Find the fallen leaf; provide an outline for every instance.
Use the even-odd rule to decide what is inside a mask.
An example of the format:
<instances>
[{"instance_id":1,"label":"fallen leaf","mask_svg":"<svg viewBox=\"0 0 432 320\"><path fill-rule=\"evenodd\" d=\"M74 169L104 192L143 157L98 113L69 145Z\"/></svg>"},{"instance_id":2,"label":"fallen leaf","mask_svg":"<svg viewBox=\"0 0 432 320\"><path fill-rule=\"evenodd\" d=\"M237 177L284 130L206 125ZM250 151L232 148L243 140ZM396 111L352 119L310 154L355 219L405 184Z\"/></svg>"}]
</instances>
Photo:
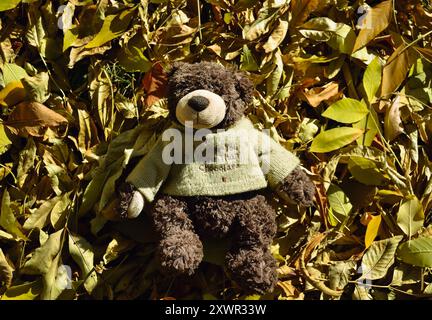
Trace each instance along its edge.
<instances>
[{"instance_id":1,"label":"fallen leaf","mask_svg":"<svg viewBox=\"0 0 432 320\"><path fill-rule=\"evenodd\" d=\"M305 89L301 91L301 95L311 106L315 108L319 106L322 102L332 100L336 98L340 95L339 90L339 86L337 82L331 82L321 87L316 87L309 89Z\"/></svg>"},{"instance_id":2,"label":"fallen leaf","mask_svg":"<svg viewBox=\"0 0 432 320\"><path fill-rule=\"evenodd\" d=\"M167 96L167 75L164 70L161 63L155 63L150 71L145 74L142 81L142 86L146 94L145 102L146 106L150 106L157 101Z\"/></svg>"},{"instance_id":3,"label":"fallen leaf","mask_svg":"<svg viewBox=\"0 0 432 320\"><path fill-rule=\"evenodd\" d=\"M363 21L363 27L358 35L354 45L353 52L355 52L367 45L371 41L378 35L387 28L392 18L393 2L392 0L387 0L379 3L368 12L367 15Z\"/></svg>"},{"instance_id":4,"label":"fallen leaf","mask_svg":"<svg viewBox=\"0 0 432 320\"><path fill-rule=\"evenodd\" d=\"M413 49L408 47L404 44L401 44L388 59L383 69L382 84L381 88L380 97L385 97L392 93L396 91L405 79L411 67L417 59L418 53Z\"/></svg>"},{"instance_id":5,"label":"fallen leaf","mask_svg":"<svg viewBox=\"0 0 432 320\"><path fill-rule=\"evenodd\" d=\"M15 107L15 108L4 123L13 133L25 136L34 136L38 137L42 136L47 128L52 128L68 124L67 119L42 104L35 102L22 102Z\"/></svg>"},{"instance_id":6,"label":"fallen leaf","mask_svg":"<svg viewBox=\"0 0 432 320\"><path fill-rule=\"evenodd\" d=\"M393 265L395 257L395 253L399 243L403 237L401 236L396 236L388 239L373 242L365 254L362 259L362 276L359 278L362 279L375 280L383 278L387 273L388 269Z\"/></svg>"},{"instance_id":7,"label":"fallen leaf","mask_svg":"<svg viewBox=\"0 0 432 320\"><path fill-rule=\"evenodd\" d=\"M0 249L0 280L4 282L6 288L10 287L10 286L12 282L14 268L9 264L1 248Z\"/></svg>"},{"instance_id":8,"label":"fallen leaf","mask_svg":"<svg viewBox=\"0 0 432 320\"><path fill-rule=\"evenodd\" d=\"M315 137L310 148L310 152L324 153L336 150L341 148L351 143L363 134L363 130L361 129L349 127L340 127L324 131L323 131Z\"/></svg>"},{"instance_id":9,"label":"fallen leaf","mask_svg":"<svg viewBox=\"0 0 432 320\"><path fill-rule=\"evenodd\" d=\"M384 134L387 141L392 141L396 138L402 133L404 132L404 128L402 123L400 111L401 105L401 99L398 95L394 100L392 104L387 108L384 120Z\"/></svg>"},{"instance_id":10,"label":"fallen leaf","mask_svg":"<svg viewBox=\"0 0 432 320\"><path fill-rule=\"evenodd\" d=\"M371 219L367 225L367 227L365 235L365 247L366 249L370 247L377 236L381 223L382 219L381 215L371 215Z\"/></svg>"}]
</instances>

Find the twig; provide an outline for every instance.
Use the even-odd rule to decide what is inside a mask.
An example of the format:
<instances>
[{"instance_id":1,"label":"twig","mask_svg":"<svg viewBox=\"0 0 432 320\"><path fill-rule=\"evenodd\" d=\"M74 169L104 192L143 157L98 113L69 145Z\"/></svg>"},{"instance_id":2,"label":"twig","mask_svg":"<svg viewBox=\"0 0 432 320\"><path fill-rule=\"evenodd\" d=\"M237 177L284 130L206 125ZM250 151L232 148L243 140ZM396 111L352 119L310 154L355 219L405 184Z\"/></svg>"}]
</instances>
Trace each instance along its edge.
<instances>
[{"instance_id":1,"label":"twig","mask_svg":"<svg viewBox=\"0 0 432 320\"><path fill-rule=\"evenodd\" d=\"M311 276L307 269L305 261L305 254L307 246L303 249L301 256L300 257L300 269L303 274L309 283L314 287L322 292L327 295L334 297L339 297L343 294L343 290L334 290L326 286L324 282L316 279Z\"/></svg>"}]
</instances>

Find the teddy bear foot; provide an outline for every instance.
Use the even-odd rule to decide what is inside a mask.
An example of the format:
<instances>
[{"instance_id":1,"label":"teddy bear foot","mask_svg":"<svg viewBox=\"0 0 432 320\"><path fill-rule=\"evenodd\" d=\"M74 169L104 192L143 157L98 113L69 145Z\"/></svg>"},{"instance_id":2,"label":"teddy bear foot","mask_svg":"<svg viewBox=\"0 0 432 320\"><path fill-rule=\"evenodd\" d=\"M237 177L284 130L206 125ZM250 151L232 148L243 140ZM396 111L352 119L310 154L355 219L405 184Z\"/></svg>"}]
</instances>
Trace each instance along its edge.
<instances>
[{"instance_id":1,"label":"teddy bear foot","mask_svg":"<svg viewBox=\"0 0 432 320\"><path fill-rule=\"evenodd\" d=\"M198 267L203 258L203 246L198 236L194 233L190 231L179 231L161 240L158 249L158 254L163 271L167 273L182 274L192 275Z\"/></svg>"},{"instance_id":2,"label":"teddy bear foot","mask_svg":"<svg viewBox=\"0 0 432 320\"><path fill-rule=\"evenodd\" d=\"M233 280L237 282L239 286L249 291L255 292L259 294L264 294L273 291L277 281L276 268L276 264L274 259L269 250L258 247L253 247L249 248L241 248L228 253L226 260L228 270L231 272Z\"/></svg>"}]
</instances>

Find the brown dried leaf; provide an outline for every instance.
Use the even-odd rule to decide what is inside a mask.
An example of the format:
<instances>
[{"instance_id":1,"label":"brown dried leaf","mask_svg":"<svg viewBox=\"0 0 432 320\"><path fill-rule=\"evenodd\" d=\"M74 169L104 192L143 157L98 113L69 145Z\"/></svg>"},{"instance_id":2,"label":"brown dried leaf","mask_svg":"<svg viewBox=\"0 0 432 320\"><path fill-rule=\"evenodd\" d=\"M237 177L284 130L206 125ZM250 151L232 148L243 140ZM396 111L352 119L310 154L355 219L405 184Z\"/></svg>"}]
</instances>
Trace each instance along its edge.
<instances>
[{"instance_id":1,"label":"brown dried leaf","mask_svg":"<svg viewBox=\"0 0 432 320\"><path fill-rule=\"evenodd\" d=\"M380 3L371 9L368 13L364 21L364 28L360 32L356 40L353 51L354 53L365 46L378 35L387 28L391 20L392 16L392 8L393 0L388 0Z\"/></svg>"},{"instance_id":2,"label":"brown dried leaf","mask_svg":"<svg viewBox=\"0 0 432 320\"><path fill-rule=\"evenodd\" d=\"M146 106L150 106L157 101L162 98L166 96L167 92L167 75L162 67L161 63L157 62L157 63L153 65L152 69L146 73L142 81L142 86L146 94L145 102Z\"/></svg>"},{"instance_id":3,"label":"brown dried leaf","mask_svg":"<svg viewBox=\"0 0 432 320\"><path fill-rule=\"evenodd\" d=\"M406 78L408 72L413 64L416 60L418 55L416 51L411 48L408 48L405 44L401 44L389 58L386 64L383 69L383 75L381 91L380 96L383 97L394 92L402 83Z\"/></svg>"},{"instance_id":4,"label":"brown dried leaf","mask_svg":"<svg viewBox=\"0 0 432 320\"><path fill-rule=\"evenodd\" d=\"M339 86L337 82L331 82L321 87L316 87L309 90L305 89L300 93L301 97L313 107L315 108L319 106L321 102L330 100L334 100L338 98L341 94L339 92Z\"/></svg>"},{"instance_id":5,"label":"brown dried leaf","mask_svg":"<svg viewBox=\"0 0 432 320\"><path fill-rule=\"evenodd\" d=\"M325 5L325 1L315 0L292 0L290 9L292 13L292 18L290 24L290 28L292 29L304 23L307 19L311 13L319 9Z\"/></svg>"},{"instance_id":6,"label":"brown dried leaf","mask_svg":"<svg viewBox=\"0 0 432 320\"><path fill-rule=\"evenodd\" d=\"M42 104L35 102L23 102L18 104L5 122L5 125L14 133L23 136L34 136L39 137L43 135L47 127L52 128L67 124L68 123L67 119Z\"/></svg>"}]
</instances>

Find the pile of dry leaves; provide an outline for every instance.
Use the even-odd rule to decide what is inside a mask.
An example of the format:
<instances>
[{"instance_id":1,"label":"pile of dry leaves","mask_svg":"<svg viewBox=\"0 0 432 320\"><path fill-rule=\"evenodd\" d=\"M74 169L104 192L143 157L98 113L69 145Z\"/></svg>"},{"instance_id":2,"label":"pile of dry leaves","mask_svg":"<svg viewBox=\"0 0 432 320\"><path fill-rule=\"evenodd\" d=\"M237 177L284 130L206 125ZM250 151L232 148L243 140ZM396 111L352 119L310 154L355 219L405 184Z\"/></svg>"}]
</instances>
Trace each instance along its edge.
<instances>
[{"instance_id":1,"label":"pile of dry leaves","mask_svg":"<svg viewBox=\"0 0 432 320\"><path fill-rule=\"evenodd\" d=\"M360 299L419 299L432 297L432 178L432 4L428 0L387 1L311 0L0 0L0 202L0 299ZM222 266L225 247L221 242L206 242L205 261L193 277L167 277L160 274L154 257L155 241L150 222L144 217L132 222L112 222L104 209L112 198L117 184L138 159L146 153L166 124L165 69L176 60L190 61L216 60L223 64L233 64L250 75L257 87L250 117L259 126L270 129L274 138L299 156L313 179L318 191L314 207L306 210L291 206L273 196L278 212L279 231L271 250L279 263L279 284L274 292L263 297L242 292L226 275Z\"/></svg>"}]
</instances>

